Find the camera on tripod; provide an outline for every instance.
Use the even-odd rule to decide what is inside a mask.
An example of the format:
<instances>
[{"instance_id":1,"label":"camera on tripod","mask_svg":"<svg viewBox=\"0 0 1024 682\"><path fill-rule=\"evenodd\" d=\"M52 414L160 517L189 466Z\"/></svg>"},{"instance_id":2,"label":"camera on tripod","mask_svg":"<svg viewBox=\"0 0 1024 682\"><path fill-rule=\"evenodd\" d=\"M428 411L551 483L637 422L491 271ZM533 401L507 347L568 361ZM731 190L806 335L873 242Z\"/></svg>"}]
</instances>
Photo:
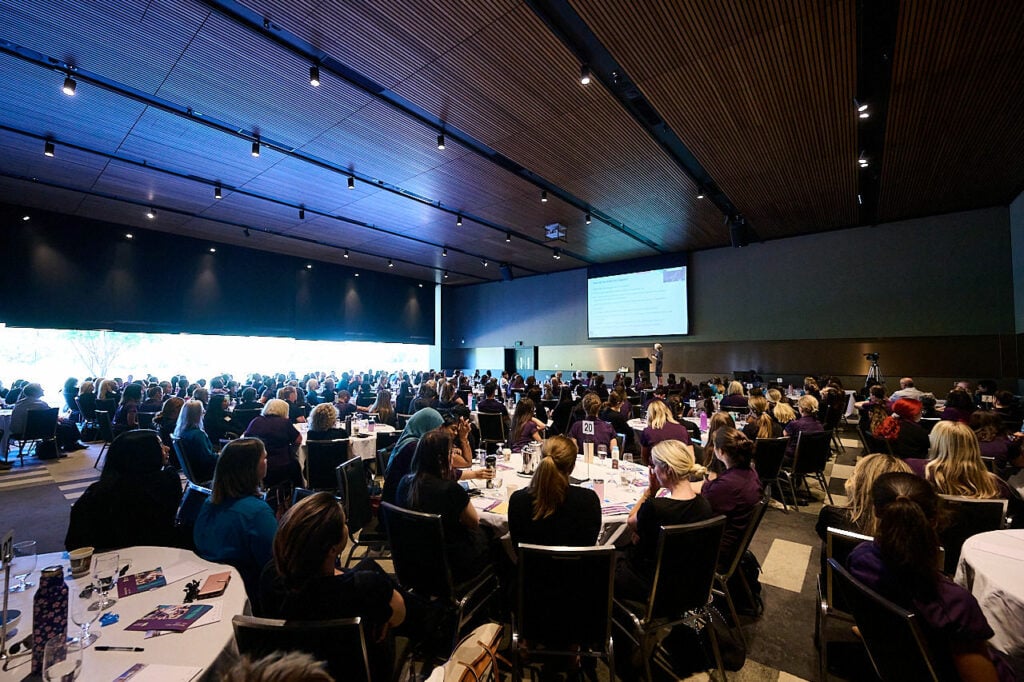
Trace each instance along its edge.
<instances>
[{"instance_id":1,"label":"camera on tripod","mask_svg":"<svg viewBox=\"0 0 1024 682\"><path fill-rule=\"evenodd\" d=\"M872 353L865 353L864 356L868 361L873 362L878 362L880 355L877 351Z\"/></svg>"}]
</instances>

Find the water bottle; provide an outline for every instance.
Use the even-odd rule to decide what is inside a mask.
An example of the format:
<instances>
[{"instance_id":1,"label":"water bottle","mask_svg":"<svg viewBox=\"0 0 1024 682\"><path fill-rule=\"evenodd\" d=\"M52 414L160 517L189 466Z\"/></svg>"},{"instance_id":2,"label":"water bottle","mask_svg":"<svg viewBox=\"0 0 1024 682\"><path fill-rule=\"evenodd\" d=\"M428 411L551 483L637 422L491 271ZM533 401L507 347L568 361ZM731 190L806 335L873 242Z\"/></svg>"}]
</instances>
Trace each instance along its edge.
<instances>
[{"instance_id":1,"label":"water bottle","mask_svg":"<svg viewBox=\"0 0 1024 682\"><path fill-rule=\"evenodd\" d=\"M42 570L38 588L33 600L33 640L32 673L39 676L42 672L45 645L50 639L58 637L63 641L67 636L68 612L68 588L64 580L64 570L62 566L51 566Z\"/></svg>"},{"instance_id":2,"label":"water bottle","mask_svg":"<svg viewBox=\"0 0 1024 682\"><path fill-rule=\"evenodd\" d=\"M706 432L708 428L708 419L706 411L702 410L700 414L700 429L702 432Z\"/></svg>"},{"instance_id":3,"label":"water bottle","mask_svg":"<svg viewBox=\"0 0 1024 682\"><path fill-rule=\"evenodd\" d=\"M611 465L612 469L619 469L620 452L617 443L612 445L611 454Z\"/></svg>"}]
</instances>

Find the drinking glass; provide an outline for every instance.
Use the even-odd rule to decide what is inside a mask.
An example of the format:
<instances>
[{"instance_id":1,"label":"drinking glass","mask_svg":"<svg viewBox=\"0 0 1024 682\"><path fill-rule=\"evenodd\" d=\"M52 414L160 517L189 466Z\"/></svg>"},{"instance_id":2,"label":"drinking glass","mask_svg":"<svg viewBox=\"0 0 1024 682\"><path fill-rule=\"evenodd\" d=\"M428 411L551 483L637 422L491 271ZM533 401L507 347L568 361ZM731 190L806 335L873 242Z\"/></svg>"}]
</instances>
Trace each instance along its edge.
<instances>
[{"instance_id":1,"label":"drinking glass","mask_svg":"<svg viewBox=\"0 0 1024 682\"><path fill-rule=\"evenodd\" d=\"M18 581L18 585L11 587L9 592L22 592L36 584L26 580L35 569L37 561L37 542L32 540L15 543L13 547L12 573Z\"/></svg>"},{"instance_id":2,"label":"drinking glass","mask_svg":"<svg viewBox=\"0 0 1024 682\"><path fill-rule=\"evenodd\" d=\"M99 611L109 609L117 600L108 595L109 591L113 588L116 583L121 565L119 555L116 553L94 557L93 568L93 576L102 597L99 603Z\"/></svg>"},{"instance_id":3,"label":"drinking glass","mask_svg":"<svg viewBox=\"0 0 1024 682\"><path fill-rule=\"evenodd\" d=\"M82 648L72 649L63 637L56 637L51 639L45 644L43 660L43 679L50 682L71 682L77 679L82 666Z\"/></svg>"},{"instance_id":4,"label":"drinking glass","mask_svg":"<svg viewBox=\"0 0 1024 682\"><path fill-rule=\"evenodd\" d=\"M72 649L76 648L83 649L89 646L99 638L98 634L90 632L90 626L99 616L102 610L101 605L102 599L97 590L90 585L81 590L76 592L73 585L69 595L70 607L70 613L72 621L81 628L80 636L69 639L69 644Z\"/></svg>"},{"instance_id":5,"label":"drinking glass","mask_svg":"<svg viewBox=\"0 0 1024 682\"><path fill-rule=\"evenodd\" d=\"M633 454L628 452L622 453L620 464L620 479L622 485L629 485L632 483L634 474L633 468Z\"/></svg>"},{"instance_id":6,"label":"drinking glass","mask_svg":"<svg viewBox=\"0 0 1024 682\"><path fill-rule=\"evenodd\" d=\"M597 452L598 456L599 464L603 466L607 463L608 452L607 445L599 444L597 447Z\"/></svg>"}]
</instances>

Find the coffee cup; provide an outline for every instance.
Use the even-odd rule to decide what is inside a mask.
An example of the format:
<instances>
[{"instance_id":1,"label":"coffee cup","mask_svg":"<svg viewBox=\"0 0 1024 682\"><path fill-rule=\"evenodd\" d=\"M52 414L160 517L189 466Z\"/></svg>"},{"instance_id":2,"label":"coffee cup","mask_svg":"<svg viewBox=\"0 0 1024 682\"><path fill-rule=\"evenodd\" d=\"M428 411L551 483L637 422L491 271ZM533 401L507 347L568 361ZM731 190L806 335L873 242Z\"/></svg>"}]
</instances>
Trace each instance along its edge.
<instances>
[{"instance_id":1,"label":"coffee cup","mask_svg":"<svg viewBox=\"0 0 1024 682\"><path fill-rule=\"evenodd\" d=\"M68 553L72 575L75 577L80 577L88 574L91 567L91 560L95 550L95 547L84 547L73 550Z\"/></svg>"}]
</instances>

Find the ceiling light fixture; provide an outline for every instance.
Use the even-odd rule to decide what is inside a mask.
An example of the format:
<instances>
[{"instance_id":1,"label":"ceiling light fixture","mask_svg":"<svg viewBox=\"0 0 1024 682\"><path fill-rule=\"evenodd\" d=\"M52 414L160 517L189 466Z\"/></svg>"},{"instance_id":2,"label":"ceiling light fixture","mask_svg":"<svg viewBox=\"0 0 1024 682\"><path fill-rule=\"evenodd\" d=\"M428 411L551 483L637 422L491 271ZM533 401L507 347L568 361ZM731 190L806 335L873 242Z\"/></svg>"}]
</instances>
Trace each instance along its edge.
<instances>
[{"instance_id":1,"label":"ceiling light fixture","mask_svg":"<svg viewBox=\"0 0 1024 682\"><path fill-rule=\"evenodd\" d=\"M463 224L463 220L461 215L460 213L457 217L456 225L461 227Z\"/></svg>"},{"instance_id":2,"label":"ceiling light fixture","mask_svg":"<svg viewBox=\"0 0 1024 682\"><path fill-rule=\"evenodd\" d=\"M700 200L704 199L706 195L703 187L699 187L698 190L696 197L699 201Z\"/></svg>"},{"instance_id":3,"label":"ceiling light fixture","mask_svg":"<svg viewBox=\"0 0 1024 682\"><path fill-rule=\"evenodd\" d=\"M590 68L587 64L582 64L580 72L580 81L581 85L586 85L590 84L592 76Z\"/></svg>"},{"instance_id":4,"label":"ceiling light fixture","mask_svg":"<svg viewBox=\"0 0 1024 682\"><path fill-rule=\"evenodd\" d=\"M52 141L46 140L44 147L44 155L51 158L55 156L55 146Z\"/></svg>"},{"instance_id":5,"label":"ceiling light fixture","mask_svg":"<svg viewBox=\"0 0 1024 682\"><path fill-rule=\"evenodd\" d=\"M151 220L155 219L156 215L154 211L151 208L147 210L146 217Z\"/></svg>"},{"instance_id":6,"label":"ceiling light fixture","mask_svg":"<svg viewBox=\"0 0 1024 682\"><path fill-rule=\"evenodd\" d=\"M250 236L250 232L248 228L247 227L243 229L243 233L246 238L249 238Z\"/></svg>"},{"instance_id":7,"label":"ceiling light fixture","mask_svg":"<svg viewBox=\"0 0 1024 682\"><path fill-rule=\"evenodd\" d=\"M353 176L349 176L347 180L347 188L352 191L355 187L355 180Z\"/></svg>"},{"instance_id":8,"label":"ceiling light fixture","mask_svg":"<svg viewBox=\"0 0 1024 682\"><path fill-rule=\"evenodd\" d=\"M32 216L26 215L21 219L24 221L30 221L31 217Z\"/></svg>"},{"instance_id":9,"label":"ceiling light fixture","mask_svg":"<svg viewBox=\"0 0 1024 682\"><path fill-rule=\"evenodd\" d=\"M419 283L418 286L419 288L423 288L424 287L423 283Z\"/></svg>"},{"instance_id":10,"label":"ceiling light fixture","mask_svg":"<svg viewBox=\"0 0 1024 682\"><path fill-rule=\"evenodd\" d=\"M445 135L442 133L437 136L437 150L445 150Z\"/></svg>"},{"instance_id":11,"label":"ceiling light fixture","mask_svg":"<svg viewBox=\"0 0 1024 682\"><path fill-rule=\"evenodd\" d=\"M585 224L591 224L592 220L592 216L589 212L585 214Z\"/></svg>"},{"instance_id":12,"label":"ceiling light fixture","mask_svg":"<svg viewBox=\"0 0 1024 682\"><path fill-rule=\"evenodd\" d=\"M354 272L354 277L359 277L360 275L360 273L356 272L355 274Z\"/></svg>"},{"instance_id":13,"label":"ceiling light fixture","mask_svg":"<svg viewBox=\"0 0 1024 682\"><path fill-rule=\"evenodd\" d=\"M442 251L442 257L447 257L448 255L448 251L446 247L444 247Z\"/></svg>"},{"instance_id":14,"label":"ceiling light fixture","mask_svg":"<svg viewBox=\"0 0 1024 682\"><path fill-rule=\"evenodd\" d=\"M448 279L449 277L449 273L446 271L444 271L443 276L444 279Z\"/></svg>"},{"instance_id":15,"label":"ceiling light fixture","mask_svg":"<svg viewBox=\"0 0 1024 682\"><path fill-rule=\"evenodd\" d=\"M350 257L349 250L347 249L345 249L343 253L343 258L347 259Z\"/></svg>"},{"instance_id":16,"label":"ceiling light fixture","mask_svg":"<svg viewBox=\"0 0 1024 682\"><path fill-rule=\"evenodd\" d=\"M554 259L558 260L561 258L561 254L560 249L556 248L553 250L553 254L552 254Z\"/></svg>"},{"instance_id":17,"label":"ceiling light fixture","mask_svg":"<svg viewBox=\"0 0 1024 682\"><path fill-rule=\"evenodd\" d=\"M209 251L211 254L216 253L216 249L215 247L211 247L210 246Z\"/></svg>"},{"instance_id":18,"label":"ceiling light fixture","mask_svg":"<svg viewBox=\"0 0 1024 682\"><path fill-rule=\"evenodd\" d=\"M309 75L310 73L310 85L317 88L320 84L320 73L319 68L316 64L310 67Z\"/></svg>"},{"instance_id":19,"label":"ceiling light fixture","mask_svg":"<svg viewBox=\"0 0 1024 682\"><path fill-rule=\"evenodd\" d=\"M312 264L308 264L308 262L305 267L306 267L307 270L311 270L313 268Z\"/></svg>"},{"instance_id":20,"label":"ceiling light fixture","mask_svg":"<svg viewBox=\"0 0 1024 682\"><path fill-rule=\"evenodd\" d=\"M506 232L505 239L506 243L511 243L512 239L512 235L511 232Z\"/></svg>"},{"instance_id":21,"label":"ceiling light fixture","mask_svg":"<svg viewBox=\"0 0 1024 682\"><path fill-rule=\"evenodd\" d=\"M858 159L858 163L861 168L867 168L869 165L869 160L867 157L865 152L861 152L861 153Z\"/></svg>"},{"instance_id":22,"label":"ceiling light fixture","mask_svg":"<svg viewBox=\"0 0 1024 682\"><path fill-rule=\"evenodd\" d=\"M135 236L131 233L125 233L125 238L129 240L132 240L134 237Z\"/></svg>"},{"instance_id":23,"label":"ceiling light fixture","mask_svg":"<svg viewBox=\"0 0 1024 682\"><path fill-rule=\"evenodd\" d=\"M69 96L74 96L76 92L77 83L74 78L73 79L69 73L65 78L62 89L63 93Z\"/></svg>"},{"instance_id":24,"label":"ceiling light fixture","mask_svg":"<svg viewBox=\"0 0 1024 682\"><path fill-rule=\"evenodd\" d=\"M545 204L548 200L548 194L546 190L542 190L541 195L541 202L545 202Z\"/></svg>"},{"instance_id":25,"label":"ceiling light fixture","mask_svg":"<svg viewBox=\"0 0 1024 682\"><path fill-rule=\"evenodd\" d=\"M482 262L483 267L488 267L489 264L487 260L486 259L482 259L481 264Z\"/></svg>"},{"instance_id":26,"label":"ceiling light fixture","mask_svg":"<svg viewBox=\"0 0 1024 682\"><path fill-rule=\"evenodd\" d=\"M251 155L254 157L260 157L260 143L258 139L252 142L251 151Z\"/></svg>"},{"instance_id":27,"label":"ceiling light fixture","mask_svg":"<svg viewBox=\"0 0 1024 682\"><path fill-rule=\"evenodd\" d=\"M299 210L299 220L304 220L305 218L305 214L304 207L300 207Z\"/></svg>"},{"instance_id":28,"label":"ceiling light fixture","mask_svg":"<svg viewBox=\"0 0 1024 682\"><path fill-rule=\"evenodd\" d=\"M394 266L394 265L391 259L388 259L387 264L387 265L389 268L393 268Z\"/></svg>"},{"instance_id":29,"label":"ceiling light fixture","mask_svg":"<svg viewBox=\"0 0 1024 682\"><path fill-rule=\"evenodd\" d=\"M214 192L215 199L219 200L222 199L222 188L220 184L215 185L215 194Z\"/></svg>"}]
</instances>

